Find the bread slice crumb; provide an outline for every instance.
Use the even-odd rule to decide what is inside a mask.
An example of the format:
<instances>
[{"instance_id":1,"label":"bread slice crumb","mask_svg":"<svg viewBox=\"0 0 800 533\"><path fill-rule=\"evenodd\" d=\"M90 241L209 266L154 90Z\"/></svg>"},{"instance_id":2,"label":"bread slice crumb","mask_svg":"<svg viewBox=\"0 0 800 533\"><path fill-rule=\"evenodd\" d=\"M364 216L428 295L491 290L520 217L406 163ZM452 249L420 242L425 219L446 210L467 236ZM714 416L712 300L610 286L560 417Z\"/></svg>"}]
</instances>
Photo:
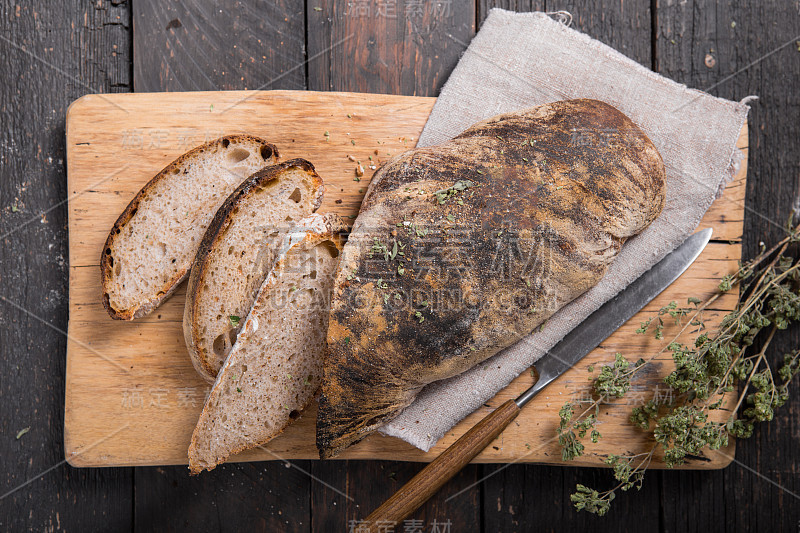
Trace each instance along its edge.
<instances>
[{"instance_id":1,"label":"bread slice crumb","mask_svg":"<svg viewBox=\"0 0 800 533\"><path fill-rule=\"evenodd\" d=\"M274 145L251 135L230 135L202 145L186 153L171 163L144 186L119 217L110 232L102 251L100 264L103 290L103 305L113 319L128 320L145 316L167 298L187 276L201 240L217 209L245 178L260 168L278 162L278 151Z\"/></svg>"},{"instance_id":2,"label":"bread slice crumb","mask_svg":"<svg viewBox=\"0 0 800 533\"><path fill-rule=\"evenodd\" d=\"M337 215L312 215L298 224L286 237L278 259L259 292L254 305L243 324L242 329L212 388L193 434L188 453L191 471L194 475L205 469L210 470L233 454L265 444L284 430L309 405L320 385L322 377L322 358L328 321L331 289L343 242L340 233L345 226Z\"/></svg>"},{"instance_id":3,"label":"bread slice crumb","mask_svg":"<svg viewBox=\"0 0 800 533\"><path fill-rule=\"evenodd\" d=\"M317 210L322 201L323 185L312 164L302 158L289 161L262 169L244 181L219 209L204 235L193 265L187 288L187 296L183 321L185 340L193 363L198 373L208 381L213 382L237 337L240 328L277 256L281 244L288 231L300 220Z\"/></svg>"}]
</instances>

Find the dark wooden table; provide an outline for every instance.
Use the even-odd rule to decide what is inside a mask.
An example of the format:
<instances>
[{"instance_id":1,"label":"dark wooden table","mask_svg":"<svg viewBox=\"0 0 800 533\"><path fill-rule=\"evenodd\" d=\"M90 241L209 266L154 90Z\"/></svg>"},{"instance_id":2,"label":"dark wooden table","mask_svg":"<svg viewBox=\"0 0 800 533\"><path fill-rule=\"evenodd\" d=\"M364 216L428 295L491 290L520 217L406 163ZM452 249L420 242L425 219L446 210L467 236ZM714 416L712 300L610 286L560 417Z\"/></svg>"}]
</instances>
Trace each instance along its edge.
<instances>
[{"instance_id":1,"label":"dark wooden table","mask_svg":"<svg viewBox=\"0 0 800 533\"><path fill-rule=\"evenodd\" d=\"M0 428L0 530L183 530L346 531L349 519L362 518L421 468L419 464L382 461L300 461L291 468L277 462L226 465L191 479L185 467L74 469L65 464L62 443L68 278L64 122L68 104L89 92L164 91L240 89L298 89L436 95L490 7L573 12L573 26L613 46L644 65L684 83L733 100L759 94L750 116L750 160L745 227L745 256L781 235L781 223L800 208L800 14L797 1L737 2L738 6L715 0L542 1L282 0L89 1L0 0ZM604 470L528 465L512 465L448 502L447 497L498 469L496 465L470 466L415 515L426 532L449 520L449 531L797 531L800 527L800 396L795 385L794 396L771 424L758 428L752 439L739 443L735 463L721 472L650 472L641 491L622 494L604 519L574 511L568 497L577 483L610 487L610 474ZM800 330L784 334L772 357L797 346ZM348 493L352 501L327 488L320 479Z\"/></svg>"}]
</instances>

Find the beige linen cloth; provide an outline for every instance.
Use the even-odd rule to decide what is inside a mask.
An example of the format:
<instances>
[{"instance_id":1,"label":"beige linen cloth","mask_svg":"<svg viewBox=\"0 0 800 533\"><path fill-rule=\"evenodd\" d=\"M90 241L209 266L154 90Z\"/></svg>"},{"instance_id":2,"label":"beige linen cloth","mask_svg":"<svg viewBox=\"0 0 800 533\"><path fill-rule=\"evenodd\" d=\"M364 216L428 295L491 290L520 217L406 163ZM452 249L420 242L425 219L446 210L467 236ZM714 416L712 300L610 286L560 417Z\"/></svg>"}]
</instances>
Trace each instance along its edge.
<instances>
[{"instance_id":1,"label":"beige linen cloth","mask_svg":"<svg viewBox=\"0 0 800 533\"><path fill-rule=\"evenodd\" d=\"M681 85L650 71L611 48L540 13L516 13L493 8L443 88L419 140L418 146L434 145L450 139L477 121L499 114L564 99L593 98L610 103L627 115L645 131L662 155L667 170L667 201L661 217L625 245L599 284L557 312L541 330L459 376L428 385L408 408L380 430L383 434L398 437L427 452L455 423L481 406L536 361L585 318L670 252L695 230L701 218L732 176L741 155L734 145L750 108L743 102L728 101Z\"/></svg>"}]
</instances>

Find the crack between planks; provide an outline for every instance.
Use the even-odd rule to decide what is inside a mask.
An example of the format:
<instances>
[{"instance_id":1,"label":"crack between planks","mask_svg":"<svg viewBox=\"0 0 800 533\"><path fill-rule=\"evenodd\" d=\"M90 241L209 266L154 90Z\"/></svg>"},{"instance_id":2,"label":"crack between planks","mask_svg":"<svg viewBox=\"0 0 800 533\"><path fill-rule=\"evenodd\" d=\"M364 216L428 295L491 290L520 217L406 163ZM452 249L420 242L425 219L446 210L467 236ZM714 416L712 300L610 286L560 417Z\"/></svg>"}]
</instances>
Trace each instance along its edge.
<instances>
[{"instance_id":1,"label":"crack between planks","mask_svg":"<svg viewBox=\"0 0 800 533\"><path fill-rule=\"evenodd\" d=\"M481 533L486 533L487 529L486 502L486 493L483 483L478 483L478 494L480 525L480 529ZM477 470L477 474L483 478L484 476L484 469L488 467L482 463Z\"/></svg>"},{"instance_id":2,"label":"crack between planks","mask_svg":"<svg viewBox=\"0 0 800 533\"><path fill-rule=\"evenodd\" d=\"M131 532L135 532L136 530L136 468L132 466L131 471L131 485L132 483L131 495L132 495L130 504L131 506Z\"/></svg>"},{"instance_id":3,"label":"crack between planks","mask_svg":"<svg viewBox=\"0 0 800 533\"><path fill-rule=\"evenodd\" d=\"M657 46L658 42L658 0L651 0L650 4L651 26L651 70L655 72L659 72L658 50Z\"/></svg>"},{"instance_id":4,"label":"crack between planks","mask_svg":"<svg viewBox=\"0 0 800 533\"><path fill-rule=\"evenodd\" d=\"M309 65L308 53L309 47L309 11L308 0L304 0L303 4L304 16L304 37L303 54L304 76L304 90L310 90Z\"/></svg>"},{"instance_id":5,"label":"crack between planks","mask_svg":"<svg viewBox=\"0 0 800 533\"><path fill-rule=\"evenodd\" d=\"M128 33L129 37L128 39L129 67L128 71L129 87L130 92L135 92L134 79L134 36L134 21L133 2L128 2L127 4L129 24L128 27Z\"/></svg>"}]
</instances>

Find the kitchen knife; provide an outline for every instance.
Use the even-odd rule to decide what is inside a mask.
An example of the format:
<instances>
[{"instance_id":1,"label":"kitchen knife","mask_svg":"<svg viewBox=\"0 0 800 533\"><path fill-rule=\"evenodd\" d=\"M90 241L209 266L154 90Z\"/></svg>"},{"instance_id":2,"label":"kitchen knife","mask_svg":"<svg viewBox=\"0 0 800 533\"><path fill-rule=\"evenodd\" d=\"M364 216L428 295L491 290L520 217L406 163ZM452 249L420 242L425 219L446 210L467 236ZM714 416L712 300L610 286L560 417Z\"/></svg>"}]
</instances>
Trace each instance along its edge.
<instances>
[{"instance_id":1,"label":"kitchen knife","mask_svg":"<svg viewBox=\"0 0 800 533\"><path fill-rule=\"evenodd\" d=\"M534 364L538 374L537 382L517 398L505 402L468 431L358 525L360 531L376 531L388 525L396 526L434 494L451 478L498 436L507 425L516 418L521 408L546 386L577 363L672 283L693 263L708 243L713 231L709 228L692 235L682 244L591 315Z\"/></svg>"}]
</instances>

